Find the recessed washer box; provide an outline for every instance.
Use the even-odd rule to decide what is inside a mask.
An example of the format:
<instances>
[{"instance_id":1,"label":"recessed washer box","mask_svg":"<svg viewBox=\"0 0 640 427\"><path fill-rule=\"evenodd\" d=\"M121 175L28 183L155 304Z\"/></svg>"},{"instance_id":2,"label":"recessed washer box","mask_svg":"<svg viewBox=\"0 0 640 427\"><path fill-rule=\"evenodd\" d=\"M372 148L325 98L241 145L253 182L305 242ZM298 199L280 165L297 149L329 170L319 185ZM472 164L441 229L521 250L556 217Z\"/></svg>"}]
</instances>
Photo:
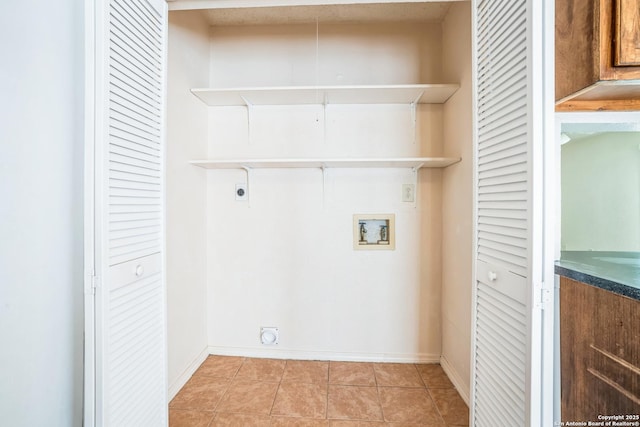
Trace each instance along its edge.
<instances>
[{"instance_id":1,"label":"recessed washer box","mask_svg":"<svg viewBox=\"0 0 640 427\"><path fill-rule=\"evenodd\" d=\"M354 214L353 219L353 242L354 250L395 250L395 214Z\"/></svg>"}]
</instances>

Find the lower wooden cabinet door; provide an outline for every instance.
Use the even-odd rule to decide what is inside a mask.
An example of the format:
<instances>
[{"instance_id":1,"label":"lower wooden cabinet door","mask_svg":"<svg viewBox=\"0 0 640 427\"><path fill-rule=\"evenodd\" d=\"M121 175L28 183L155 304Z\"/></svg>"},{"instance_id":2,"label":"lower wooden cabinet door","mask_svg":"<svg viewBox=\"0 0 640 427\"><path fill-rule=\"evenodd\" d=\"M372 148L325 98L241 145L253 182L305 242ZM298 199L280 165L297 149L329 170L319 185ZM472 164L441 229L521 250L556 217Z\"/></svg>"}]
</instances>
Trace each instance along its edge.
<instances>
[{"instance_id":1,"label":"lower wooden cabinet door","mask_svg":"<svg viewBox=\"0 0 640 427\"><path fill-rule=\"evenodd\" d=\"M637 417L640 415L640 302L590 285L562 277L560 283L561 374L561 419L566 422L572 421L593 422L603 421L603 416L622 415L622 421L640 421Z\"/></svg>"}]
</instances>

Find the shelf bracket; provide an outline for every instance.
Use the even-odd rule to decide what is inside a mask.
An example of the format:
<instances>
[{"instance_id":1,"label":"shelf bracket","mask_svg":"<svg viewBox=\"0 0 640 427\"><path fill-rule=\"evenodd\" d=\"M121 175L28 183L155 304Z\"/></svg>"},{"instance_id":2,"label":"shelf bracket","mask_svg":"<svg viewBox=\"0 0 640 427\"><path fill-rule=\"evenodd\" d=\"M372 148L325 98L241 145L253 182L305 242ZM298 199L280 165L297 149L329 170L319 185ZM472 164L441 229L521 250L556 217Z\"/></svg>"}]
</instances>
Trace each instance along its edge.
<instances>
[{"instance_id":1,"label":"shelf bracket","mask_svg":"<svg viewBox=\"0 0 640 427\"><path fill-rule=\"evenodd\" d=\"M321 164L322 178L322 207L324 208L326 204L326 196L325 198L326 192L326 170L327 168L325 164Z\"/></svg>"},{"instance_id":2,"label":"shelf bracket","mask_svg":"<svg viewBox=\"0 0 640 427\"><path fill-rule=\"evenodd\" d=\"M326 145L327 137L327 112L328 96L326 92L324 92L323 95L323 140Z\"/></svg>"},{"instance_id":3,"label":"shelf bracket","mask_svg":"<svg viewBox=\"0 0 640 427\"><path fill-rule=\"evenodd\" d=\"M420 164L412 168L414 185L414 196L413 205L414 209L417 208L418 197L419 191L418 185L419 185L418 175L419 171L424 165L424 163L420 163Z\"/></svg>"},{"instance_id":4,"label":"shelf bracket","mask_svg":"<svg viewBox=\"0 0 640 427\"><path fill-rule=\"evenodd\" d=\"M413 133L413 144L415 145L417 141L417 105L422 97L425 91L421 91L420 93L410 105L411 114L411 118Z\"/></svg>"},{"instance_id":5,"label":"shelf bracket","mask_svg":"<svg viewBox=\"0 0 640 427\"><path fill-rule=\"evenodd\" d=\"M247 197L247 207L251 208L251 186L250 182L251 174L251 168L248 167L243 165L242 168L246 173L246 177Z\"/></svg>"},{"instance_id":6,"label":"shelf bracket","mask_svg":"<svg viewBox=\"0 0 640 427\"><path fill-rule=\"evenodd\" d=\"M247 132L248 144L251 145L252 136L251 127L251 120L252 116L253 104L247 100L244 96L240 95L240 96L245 104L247 112Z\"/></svg>"}]
</instances>

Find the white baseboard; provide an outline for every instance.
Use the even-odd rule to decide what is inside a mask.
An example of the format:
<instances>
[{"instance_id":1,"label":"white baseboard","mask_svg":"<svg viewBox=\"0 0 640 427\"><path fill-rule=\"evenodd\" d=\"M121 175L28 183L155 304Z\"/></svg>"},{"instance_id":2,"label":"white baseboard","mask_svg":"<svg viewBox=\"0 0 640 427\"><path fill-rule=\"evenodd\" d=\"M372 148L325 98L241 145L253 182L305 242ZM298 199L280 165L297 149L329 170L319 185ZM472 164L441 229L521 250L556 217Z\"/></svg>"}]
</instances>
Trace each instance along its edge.
<instances>
[{"instance_id":1,"label":"white baseboard","mask_svg":"<svg viewBox=\"0 0 640 427\"><path fill-rule=\"evenodd\" d=\"M441 366L451 381L462 398L469 407L470 401L469 387L467 384L453 367L444 356L441 356L439 362Z\"/></svg>"},{"instance_id":2,"label":"white baseboard","mask_svg":"<svg viewBox=\"0 0 640 427\"><path fill-rule=\"evenodd\" d=\"M210 354L230 356L236 356L279 359L312 360L343 361L380 362L413 363L438 363L440 359L440 354L430 354L422 353L414 354L392 353L370 353L348 352L316 351L297 350L269 347L261 348L228 347L224 346L209 346L208 350Z\"/></svg>"},{"instance_id":3,"label":"white baseboard","mask_svg":"<svg viewBox=\"0 0 640 427\"><path fill-rule=\"evenodd\" d=\"M208 348L205 347L200 354L198 354L179 377L169 385L168 394L169 401L171 401L180 390L186 383L205 360L209 354Z\"/></svg>"}]
</instances>

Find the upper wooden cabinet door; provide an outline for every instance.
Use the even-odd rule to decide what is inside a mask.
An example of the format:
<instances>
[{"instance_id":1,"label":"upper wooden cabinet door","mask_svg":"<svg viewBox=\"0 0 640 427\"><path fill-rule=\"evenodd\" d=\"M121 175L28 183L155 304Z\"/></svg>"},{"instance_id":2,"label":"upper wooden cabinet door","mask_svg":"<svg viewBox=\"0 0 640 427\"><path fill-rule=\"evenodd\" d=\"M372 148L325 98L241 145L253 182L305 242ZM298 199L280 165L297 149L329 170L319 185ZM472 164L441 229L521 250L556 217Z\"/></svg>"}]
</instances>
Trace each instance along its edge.
<instances>
[{"instance_id":1,"label":"upper wooden cabinet door","mask_svg":"<svg viewBox=\"0 0 640 427\"><path fill-rule=\"evenodd\" d=\"M615 42L615 66L640 66L640 0L616 0Z\"/></svg>"},{"instance_id":2,"label":"upper wooden cabinet door","mask_svg":"<svg viewBox=\"0 0 640 427\"><path fill-rule=\"evenodd\" d=\"M555 49L556 111L627 110L640 111L640 0L555 0Z\"/></svg>"}]
</instances>

